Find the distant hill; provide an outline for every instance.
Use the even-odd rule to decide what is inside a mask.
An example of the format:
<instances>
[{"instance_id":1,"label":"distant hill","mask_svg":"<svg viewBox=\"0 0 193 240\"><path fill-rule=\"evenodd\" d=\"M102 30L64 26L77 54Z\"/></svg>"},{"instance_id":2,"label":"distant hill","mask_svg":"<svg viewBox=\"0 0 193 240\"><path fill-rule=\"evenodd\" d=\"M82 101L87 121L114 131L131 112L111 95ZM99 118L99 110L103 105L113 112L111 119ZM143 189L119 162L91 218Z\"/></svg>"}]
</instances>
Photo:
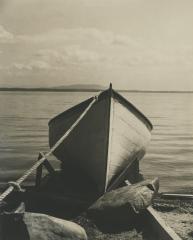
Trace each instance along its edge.
<instances>
[{"instance_id":1,"label":"distant hill","mask_svg":"<svg viewBox=\"0 0 193 240\"><path fill-rule=\"evenodd\" d=\"M55 92L96 92L107 89L109 87L97 84L73 84L71 85L65 85L49 87L6 87L0 87L0 91L36 91ZM193 93L193 91L187 91L169 90L146 90L128 89L115 89L119 92L141 92L160 93Z\"/></svg>"},{"instance_id":2,"label":"distant hill","mask_svg":"<svg viewBox=\"0 0 193 240\"><path fill-rule=\"evenodd\" d=\"M101 85L95 84L71 84L73 85L68 85L53 87L53 89L69 89L84 90L100 90L105 89L105 87Z\"/></svg>"},{"instance_id":3,"label":"distant hill","mask_svg":"<svg viewBox=\"0 0 193 240\"><path fill-rule=\"evenodd\" d=\"M49 87L34 87L36 88L28 87L4 87L0 88L0 91L98 91L104 89L105 89L105 87L101 85L93 84L72 84L74 85L69 85Z\"/></svg>"}]
</instances>

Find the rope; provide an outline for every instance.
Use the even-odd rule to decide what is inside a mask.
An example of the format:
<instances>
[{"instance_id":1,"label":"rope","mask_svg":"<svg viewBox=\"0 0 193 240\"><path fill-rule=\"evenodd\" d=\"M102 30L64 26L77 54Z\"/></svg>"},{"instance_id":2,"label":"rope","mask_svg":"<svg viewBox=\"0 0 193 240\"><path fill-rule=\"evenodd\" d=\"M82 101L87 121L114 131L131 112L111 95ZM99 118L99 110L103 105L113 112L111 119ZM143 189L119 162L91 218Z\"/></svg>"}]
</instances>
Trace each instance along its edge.
<instances>
[{"instance_id":1,"label":"rope","mask_svg":"<svg viewBox=\"0 0 193 240\"><path fill-rule=\"evenodd\" d=\"M15 182L4 191L0 196L0 202L6 198L15 188L15 186L19 186L27 177L43 163L47 158L49 156L53 153L56 149L70 134L73 130L79 123L87 113L93 105L98 99L98 98L101 93L101 91L99 94L93 97L93 99L88 106L75 122L72 125L65 133L54 145L50 150L50 151L41 157L30 169L25 172L23 176L22 176Z\"/></svg>"}]
</instances>

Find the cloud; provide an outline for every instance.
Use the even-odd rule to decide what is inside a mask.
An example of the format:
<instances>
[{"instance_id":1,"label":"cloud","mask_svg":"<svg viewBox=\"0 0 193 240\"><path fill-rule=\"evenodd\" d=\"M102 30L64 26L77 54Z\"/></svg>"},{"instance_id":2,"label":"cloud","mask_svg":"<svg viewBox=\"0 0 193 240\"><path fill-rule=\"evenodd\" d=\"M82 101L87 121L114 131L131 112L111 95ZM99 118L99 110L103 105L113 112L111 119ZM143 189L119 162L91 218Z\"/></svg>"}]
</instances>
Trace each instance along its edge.
<instances>
[{"instance_id":1,"label":"cloud","mask_svg":"<svg viewBox=\"0 0 193 240\"><path fill-rule=\"evenodd\" d=\"M132 55L133 49L141 49L140 45L135 41L126 36L115 34L109 31L104 31L93 28L86 28L66 29L62 29L57 29L50 31L33 35L14 35L7 32L7 43L9 37L9 40L15 43L15 48L22 48L18 55L22 53L21 59L18 61L14 61L13 67L17 70L33 70L32 63L38 61L43 61L56 69L68 64L99 64L104 63L112 65L113 64L124 64L124 62L131 65L137 63L135 59L142 59ZM36 54L25 54L25 46L29 46L26 51L31 51L28 49L41 49L36 51ZM122 48L120 53L118 50Z\"/></svg>"},{"instance_id":2,"label":"cloud","mask_svg":"<svg viewBox=\"0 0 193 240\"><path fill-rule=\"evenodd\" d=\"M35 57L38 61L42 59L49 62L60 66L67 63L74 64L83 63L105 62L111 64L118 64L128 66L145 64L148 65L156 64L154 65L169 64L186 64L192 63L193 52L181 46L181 52L179 49L175 49L175 51L171 52L167 50L153 48L150 46L146 46L138 40L130 38L128 35L118 34L108 31L104 31L94 28L73 28L69 29L63 28L55 29L45 32L33 35L15 35L5 30L1 25L0 30L0 42L8 43L13 42L17 45L29 46L33 49L40 49ZM27 62L37 60L35 59L27 59Z\"/></svg>"},{"instance_id":3,"label":"cloud","mask_svg":"<svg viewBox=\"0 0 193 240\"><path fill-rule=\"evenodd\" d=\"M35 73L36 75L52 71L61 74L61 70L65 72L69 69L78 69L84 73L98 69L103 69L103 71L109 71L117 69L126 68L129 70L136 68L153 67L164 67L184 65L191 66L193 63L193 52L192 46L178 48L173 50L154 48L150 46L146 46L138 40L135 40L126 35L113 33L109 31L105 31L93 28L75 28L69 29L61 28L33 35L15 35L7 31L1 25L0 32L0 39L6 43L13 43L12 48L15 49L14 54L6 55L7 60L0 69L2 71L23 75L27 74L29 75ZM6 49L2 49L1 58L6 54Z\"/></svg>"},{"instance_id":4,"label":"cloud","mask_svg":"<svg viewBox=\"0 0 193 240\"><path fill-rule=\"evenodd\" d=\"M58 64L60 66L64 64L68 64L69 63L73 64L78 63L83 63L81 64L87 63L87 64L95 62L102 61L104 57L100 54L93 50L84 49L77 45L69 45L64 48L57 50L43 49L37 52L36 56L39 58L44 60L45 61L49 62L54 65Z\"/></svg>"},{"instance_id":5,"label":"cloud","mask_svg":"<svg viewBox=\"0 0 193 240\"><path fill-rule=\"evenodd\" d=\"M16 62L12 64L9 68L10 71L33 71L37 70L41 71L50 70L60 70L67 66L68 65L82 65L87 64L97 63L103 59L100 55L93 51L89 51L73 45L57 51L56 50L44 49L40 50L34 55L30 61L24 63L22 62Z\"/></svg>"},{"instance_id":6,"label":"cloud","mask_svg":"<svg viewBox=\"0 0 193 240\"><path fill-rule=\"evenodd\" d=\"M39 71L43 70L47 70L51 69L51 66L46 62L38 60L33 60L35 61L32 61L28 63L24 64L25 63L14 63L11 67L10 69L21 71L28 71L41 70Z\"/></svg>"},{"instance_id":7,"label":"cloud","mask_svg":"<svg viewBox=\"0 0 193 240\"><path fill-rule=\"evenodd\" d=\"M14 35L6 30L1 24L0 27L0 43L9 43L14 41Z\"/></svg>"},{"instance_id":8,"label":"cloud","mask_svg":"<svg viewBox=\"0 0 193 240\"><path fill-rule=\"evenodd\" d=\"M118 35L112 32L108 31L104 31L94 28L72 28L70 29L61 28L57 29L42 33L34 35L29 36L25 35L20 35L18 39L29 42L37 43L41 44L42 43L56 43L61 42L64 46L64 43L71 43L69 44L76 43L80 44L83 43L99 44L108 45L137 45L136 40L134 41L130 38L127 36L122 35Z\"/></svg>"}]
</instances>

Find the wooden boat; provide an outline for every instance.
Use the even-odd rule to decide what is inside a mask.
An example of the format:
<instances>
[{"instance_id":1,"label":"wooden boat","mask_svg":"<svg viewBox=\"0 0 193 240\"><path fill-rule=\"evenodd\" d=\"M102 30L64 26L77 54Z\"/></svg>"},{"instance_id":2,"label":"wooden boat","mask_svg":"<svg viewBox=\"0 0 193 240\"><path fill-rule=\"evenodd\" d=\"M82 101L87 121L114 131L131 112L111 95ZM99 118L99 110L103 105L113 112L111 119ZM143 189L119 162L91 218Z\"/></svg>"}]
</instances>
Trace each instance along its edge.
<instances>
[{"instance_id":1,"label":"wooden boat","mask_svg":"<svg viewBox=\"0 0 193 240\"><path fill-rule=\"evenodd\" d=\"M66 166L76 168L89 178L96 184L99 195L119 185L126 177L133 162L138 161L144 156L146 149L151 137L152 124L146 117L121 95L112 89L112 84L110 88L104 91L99 95L97 100L91 108L64 142L54 151L54 155ZM50 148L54 145L71 126L91 102L93 98L89 98L89 99L75 106L53 118L49 123L49 138Z\"/></svg>"},{"instance_id":2,"label":"wooden boat","mask_svg":"<svg viewBox=\"0 0 193 240\"><path fill-rule=\"evenodd\" d=\"M146 148L151 136L152 125L148 119L128 101L110 87L108 90L104 91L99 95L98 99L68 137L54 151L55 156L63 162L67 166L65 176L69 179L66 173L71 176L70 185L68 181L61 181L57 177L57 172L52 168L47 159L53 152L53 147L64 134L73 124L85 110L92 100L91 98L68 110L51 120L49 124L50 140L51 151L46 154L40 153L38 161L15 182L12 182L15 186L10 185L0 196L0 202L6 198L7 203L14 203L25 202L27 211L34 212L50 213L52 215L58 215L57 208L60 214L67 216L69 210L71 215L74 209L76 213L76 204L70 200L72 207L69 207L69 203L65 208L66 195L68 188L71 192L72 183L76 188L75 193L79 193L79 185L85 185L91 183L85 178L83 179L86 175L95 182L98 188L98 195L117 187L120 183L124 183L124 179L129 178L128 173L131 173L135 162L139 161L145 153ZM142 223L146 223L149 234L153 231L156 237L150 239L180 240L179 236L169 227L165 223L152 207L148 207L141 219ZM36 182L36 186L26 187L26 192L21 191L20 184L37 168ZM49 190L45 187L41 178L43 166L47 168L50 177L50 181L45 181L49 186ZM59 198L57 195L57 188L60 184L64 192L59 192ZM79 182L74 181L74 175L77 175L77 179L81 178ZM76 198L81 202L77 205L84 205L81 198ZM15 189L20 191L18 192L12 191ZM96 201L97 196L92 199ZM94 191L91 185L90 189Z\"/></svg>"}]
</instances>

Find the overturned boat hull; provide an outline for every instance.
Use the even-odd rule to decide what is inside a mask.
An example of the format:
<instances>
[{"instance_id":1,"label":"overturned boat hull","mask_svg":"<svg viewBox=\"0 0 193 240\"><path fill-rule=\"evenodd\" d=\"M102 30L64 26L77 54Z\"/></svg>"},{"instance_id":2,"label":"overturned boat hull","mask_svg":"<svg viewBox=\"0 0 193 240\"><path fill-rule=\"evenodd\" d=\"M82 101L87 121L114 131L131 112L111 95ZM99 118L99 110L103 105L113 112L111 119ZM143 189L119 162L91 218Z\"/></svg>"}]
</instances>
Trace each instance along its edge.
<instances>
[{"instance_id":1,"label":"overturned boat hull","mask_svg":"<svg viewBox=\"0 0 193 240\"><path fill-rule=\"evenodd\" d=\"M124 180L124 176L126 176L127 171L134 161L138 161L144 156L146 148L150 140L151 136L152 125L146 117L130 103L124 98L110 87L108 90L102 92L98 97L98 99L84 117L75 128L64 142L54 151L54 155L60 160L62 161L64 166L70 166L80 170L85 175L96 185L99 194L102 194ZM93 98L87 100L58 115L49 122L49 137L50 147L54 146L54 145L80 116L91 102Z\"/></svg>"}]
</instances>

